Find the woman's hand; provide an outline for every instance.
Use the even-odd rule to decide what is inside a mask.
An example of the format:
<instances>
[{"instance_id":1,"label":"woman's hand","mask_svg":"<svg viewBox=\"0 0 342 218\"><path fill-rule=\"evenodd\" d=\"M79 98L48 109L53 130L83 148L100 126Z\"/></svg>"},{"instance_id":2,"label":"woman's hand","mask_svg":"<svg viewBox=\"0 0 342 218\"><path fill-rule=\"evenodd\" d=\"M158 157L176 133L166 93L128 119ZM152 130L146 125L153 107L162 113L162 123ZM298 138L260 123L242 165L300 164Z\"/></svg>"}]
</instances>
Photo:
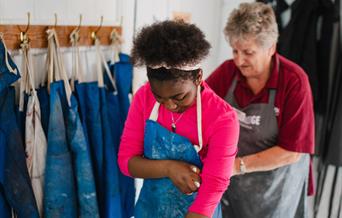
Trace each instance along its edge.
<instances>
[{"instance_id":1,"label":"woman's hand","mask_svg":"<svg viewBox=\"0 0 342 218\"><path fill-rule=\"evenodd\" d=\"M171 160L168 162L170 162L167 166L167 175L171 180L176 187L183 193L186 194L191 194L196 191L197 191L200 186L200 175L199 177L200 170L199 168L193 165L180 161Z\"/></svg>"}]
</instances>

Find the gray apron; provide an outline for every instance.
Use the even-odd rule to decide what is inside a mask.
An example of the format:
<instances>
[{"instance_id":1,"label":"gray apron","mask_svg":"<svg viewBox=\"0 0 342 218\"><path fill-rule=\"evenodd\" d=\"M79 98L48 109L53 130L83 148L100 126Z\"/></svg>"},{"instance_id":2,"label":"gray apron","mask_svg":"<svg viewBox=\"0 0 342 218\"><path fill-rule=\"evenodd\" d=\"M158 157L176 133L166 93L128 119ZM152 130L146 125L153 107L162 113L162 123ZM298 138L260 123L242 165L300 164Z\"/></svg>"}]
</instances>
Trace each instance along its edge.
<instances>
[{"instance_id":1,"label":"gray apron","mask_svg":"<svg viewBox=\"0 0 342 218\"><path fill-rule=\"evenodd\" d=\"M228 188L222 198L223 218L282 218L307 217L306 204L307 187L309 167L309 155L305 153L297 163L275 169L270 171L249 173L232 177ZM256 153L277 145L278 129L277 121L274 109L274 105L276 90L272 89L269 92L269 103L263 103L251 104L244 108L239 108L237 104L233 93L237 83L237 78L235 78L225 98L226 101L236 108L239 116L240 126L240 133L238 147L238 157Z\"/></svg>"}]
</instances>

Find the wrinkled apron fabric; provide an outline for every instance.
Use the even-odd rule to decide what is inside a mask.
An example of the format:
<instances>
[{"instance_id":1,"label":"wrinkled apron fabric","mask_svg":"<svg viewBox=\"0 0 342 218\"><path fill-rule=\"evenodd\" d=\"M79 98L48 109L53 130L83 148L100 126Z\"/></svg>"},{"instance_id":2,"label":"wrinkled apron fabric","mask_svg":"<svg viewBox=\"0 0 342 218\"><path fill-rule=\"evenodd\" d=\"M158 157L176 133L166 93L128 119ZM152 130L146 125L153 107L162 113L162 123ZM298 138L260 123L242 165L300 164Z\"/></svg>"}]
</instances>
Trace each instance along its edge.
<instances>
[{"instance_id":1,"label":"wrinkled apron fabric","mask_svg":"<svg viewBox=\"0 0 342 218\"><path fill-rule=\"evenodd\" d=\"M117 94L109 93L107 98L109 114L108 118L110 121L111 128L114 140L115 150L117 155L120 142L120 137L122 133L129 108L130 104L129 94L131 93L133 76L133 68L128 55L121 53L119 55L119 61L113 64L109 65L112 74L115 79L117 87ZM126 176L119 171L119 181L120 193L122 209L122 218L128 218L134 215L135 194L135 190L134 179ZM109 91L111 91L108 80L107 81L105 76L105 83L109 85L107 85Z\"/></svg>"},{"instance_id":2,"label":"wrinkled apron fabric","mask_svg":"<svg viewBox=\"0 0 342 218\"><path fill-rule=\"evenodd\" d=\"M236 218L253 218L257 217L270 218L302 218L307 216L306 211L306 194L308 178L309 162L309 155L302 155L302 157L297 163L275 169L270 171L249 173L232 177L229 186L222 199L223 217ZM240 132L238 147L239 150L237 156L243 156L259 152L277 145L278 127L276 115L274 109L274 105L276 90L272 89L269 92L269 102L265 103L251 104L244 108L239 108L233 94L238 80L235 78L225 98L225 100L235 108L239 110Z\"/></svg>"},{"instance_id":3,"label":"wrinkled apron fabric","mask_svg":"<svg viewBox=\"0 0 342 218\"><path fill-rule=\"evenodd\" d=\"M25 154L22 137L20 130L17 124L15 102L15 89L9 85L19 79L20 75L17 67L12 60L3 41L2 34L0 34L0 217L11 217L11 207L19 218L32 218L39 217L38 211L33 192L29 175L27 169L25 159Z\"/></svg>"},{"instance_id":4,"label":"wrinkled apron fabric","mask_svg":"<svg viewBox=\"0 0 342 218\"><path fill-rule=\"evenodd\" d=\"M200 146L194 145L186 138L168 130L156 122L158 115L159 103L156 103L151 113L150 119L146 121L145 127L144 144L144 157L153 160L167 160L167 159L183 161L194 165L201 169L202 167L202 163L198 152L202 147L202 132L201 128L198 128L199 141ZM182 193L172 182L169 178L163 178L159 179L145 179L135 209L135 218L159 218L163 217L174 218L183 218L187 213L189 207L195 199L196 194L188 195ZM200 127L201 119L200 87L198 87L197 96L197 116L198 124ZM217 208L213 217L221 218L220 207Z\"/></svg>"}]
</instances>

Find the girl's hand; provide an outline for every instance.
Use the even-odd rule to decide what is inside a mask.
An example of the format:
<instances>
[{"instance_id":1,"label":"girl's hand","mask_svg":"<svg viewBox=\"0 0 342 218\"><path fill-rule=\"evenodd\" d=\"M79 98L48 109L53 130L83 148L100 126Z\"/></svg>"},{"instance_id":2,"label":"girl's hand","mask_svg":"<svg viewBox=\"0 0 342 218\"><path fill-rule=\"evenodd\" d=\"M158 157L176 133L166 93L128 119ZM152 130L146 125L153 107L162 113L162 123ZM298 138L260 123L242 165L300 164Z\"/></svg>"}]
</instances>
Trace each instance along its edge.
<instances>
[{"instance_id":1,"label":"girl's hand","mask_svg":"<svg viewBox=\"0 0 342 218\"><path fill-rule=\"evenodd\" d=\"M189 212L186 216L185 218L207 218L207 216L202 215L195 213Z\"/></svg>"},{"instance_id":2,"label":"girl's hand","mask_svg":"<svg viewBox=\"0 0 342 218\"><path fill-rule=\"evenodd\" d=\"M199 168L195 166L185 162L181 161L170 160L170 162L167 166L167 175L171 180L173 183L182 193L187 194L191 194L196 191L197 191L200 186L200 175L199 177L200 170Z\"/></svg>"}]
</instances>

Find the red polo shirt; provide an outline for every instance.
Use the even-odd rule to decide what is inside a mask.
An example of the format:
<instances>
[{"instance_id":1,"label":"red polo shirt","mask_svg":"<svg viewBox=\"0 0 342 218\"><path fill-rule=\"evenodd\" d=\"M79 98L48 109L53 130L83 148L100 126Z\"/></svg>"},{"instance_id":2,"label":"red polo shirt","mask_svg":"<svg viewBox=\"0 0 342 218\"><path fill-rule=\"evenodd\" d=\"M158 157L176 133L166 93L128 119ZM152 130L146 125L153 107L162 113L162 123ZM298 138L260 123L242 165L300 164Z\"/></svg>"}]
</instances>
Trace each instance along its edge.
<instances>
[{"instance_id":1,"label":"red polo shirt","mask_svg":"<svg viewBox=\"0 0 342 218\"><path fill-rule=\"evenodd\" d=\"M232 60L228 60L223 63L211 74L207 80L208 85L222 98L225 97L236 75L238 79L234 94L237 103L241 108L254 103L267 103L269 96L269 89L276 89L275 106L279 112L277 118L279 130L278 141L278 145L287 150L313 154L314 152L314 116L312 94L307 75L299 66L279 54L273 55L273 68L269 79L263 89L255 96L249 88L245 79ZM313 185L309 191L313 192ZM311 177L311 186L313 181Z\"/></svg>"}]
</instances>

